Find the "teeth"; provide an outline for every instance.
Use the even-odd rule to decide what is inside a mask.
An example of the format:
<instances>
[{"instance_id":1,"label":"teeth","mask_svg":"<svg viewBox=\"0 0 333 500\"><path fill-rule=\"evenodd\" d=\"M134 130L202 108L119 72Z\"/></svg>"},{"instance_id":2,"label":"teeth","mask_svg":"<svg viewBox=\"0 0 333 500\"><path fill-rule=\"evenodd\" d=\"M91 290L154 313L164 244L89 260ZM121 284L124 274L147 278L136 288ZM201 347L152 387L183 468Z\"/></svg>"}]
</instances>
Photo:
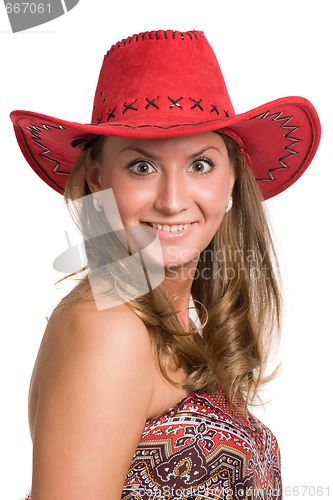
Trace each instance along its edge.
<instances>
[{"instance_id":1,"label":"teeth","mask_svg":"<svg viewBox=\"0 0 333 500\"><path fill-rule=\"evenodd\" d=\"M182 225L174 225L170 226L168 225L164 225L153 223L149 223L151 226L157 229L162 230L166 232L176 232L185 229L191 225L191 223L189 223Z\"/></svg>"}]
</instances>

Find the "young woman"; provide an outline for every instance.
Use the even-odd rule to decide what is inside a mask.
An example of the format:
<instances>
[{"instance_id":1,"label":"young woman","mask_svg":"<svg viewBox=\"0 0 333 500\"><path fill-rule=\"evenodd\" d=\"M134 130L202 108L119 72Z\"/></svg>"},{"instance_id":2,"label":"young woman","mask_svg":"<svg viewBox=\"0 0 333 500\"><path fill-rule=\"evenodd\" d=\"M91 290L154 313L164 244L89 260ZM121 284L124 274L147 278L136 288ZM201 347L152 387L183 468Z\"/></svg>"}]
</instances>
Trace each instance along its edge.
<instances>
[{"instance_id":1,"label":"young woman","mask_svg":"<svg viewBox=\"0 0 333 500\"><path fill-rule=\"evenodd\" d=\"M78 283L51 314L38 355L30 387L29 416L34 449L31 500L95 498L99 499L282 498L280 454L274 434L248 411L249 403L254 402L263 383L272 377L267 371L268 361L278 340L281 303L274 250L262 201L283 191L300 177L312 160L320 140L320 123L314 107L303 97L282 98L236 116L214 53L202 32L155 31L137 34L112 46L105 57L97 86L91 124L83 125L24 111L14 111L11 116L21 150L36 173L53 188L63 194L83 235L87 261L84 267L77 266ZM189 316L192 298L197 315L197 326Z\"/></svg>"}]
</instances>

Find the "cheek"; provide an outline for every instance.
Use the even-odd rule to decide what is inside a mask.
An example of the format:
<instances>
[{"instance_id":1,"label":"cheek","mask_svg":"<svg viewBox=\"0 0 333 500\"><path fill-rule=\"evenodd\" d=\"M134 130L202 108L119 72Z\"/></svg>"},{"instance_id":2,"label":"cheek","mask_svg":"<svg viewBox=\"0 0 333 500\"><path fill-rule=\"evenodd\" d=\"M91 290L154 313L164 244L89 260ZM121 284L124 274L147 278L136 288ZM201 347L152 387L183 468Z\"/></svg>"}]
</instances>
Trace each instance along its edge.
<instances>
[{"instance_id":1,"label":"cheek","mask_svg":"<svg viewBox=\"0 0 333 500\"><path fill-rule=\"evenodd\" d=\"M125 225L131 225L134 218L138 216L141 209L143 209L149 200L149 194L145 189L140 189L137 185L135 186L128 182L124 183L119 178L118 182L114 180L112 185L114 202L119 215L123 221ZM112 218L114 218L114 207L109 202L108 205L105 209L109 223Z\"/></svg>"},{"instance_id":2,"label":"cheek","mask_svg":"<svg viewBox=\"0 0 333 500\"><path fill-rule=\"evenodd\" d=\"M200 193L200 198L202 207L206 213L212 216L223 216L229 199L230 184L229 180L223 179L219 181L216 181L213 186L210 186L210 188Z\"/></svg>"}]
</instances>

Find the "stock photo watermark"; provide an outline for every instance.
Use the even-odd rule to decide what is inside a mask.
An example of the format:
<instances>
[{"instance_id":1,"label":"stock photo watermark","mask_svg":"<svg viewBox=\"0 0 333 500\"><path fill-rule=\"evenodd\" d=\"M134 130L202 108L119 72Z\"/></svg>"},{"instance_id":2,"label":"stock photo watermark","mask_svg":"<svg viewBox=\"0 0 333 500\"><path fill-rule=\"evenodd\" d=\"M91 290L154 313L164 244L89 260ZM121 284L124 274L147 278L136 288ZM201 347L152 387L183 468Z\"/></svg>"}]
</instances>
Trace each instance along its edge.
<instances>
[{"instance_id":1,"label":"stock photo watermark","mask_svg":"<svg viewBox=\"0 0 333 500\"><path fill-rule=\"evenodd\" d=\"M131 301L144 295L161 284L165 277L162 251L159 239L155 232L145 226L131 226L124 228L121 219L113 192L111 188L99 193L103 200L104 210L97 209L93 194L75 200L70 203L70 211L75 218L85 238L73 246L67 233L66 237L69 248L57 257L52 265L56 271L67 273L72 273L88 264L89 268L88 277L97 308L101 310L116 306Z\"/></svg>"},{"instance_id":2,"label":"stock photo watermark","mask_svg":"<svg viewBox=\"0 0 333 500\"><path fill-rule=\"evenodd\" d=\"M4 0L4 3L11 27L13 33L15 33L29 29L49 22L65 14L74 8L79 2L79 0L56 0L29 2L17 1L9 2Z\"/></svg>"},{"instance_id":3,"label":"stock photo watermark","mask_svg":"<svg viewBox=\"0 0 333 500\"><path fill-rule=\"evenodd\" d=\"M175 500L193 500L196 498L213 498L211 495L214 495L215 500L221 499L226 500L232 500L237 498L239 500L246 500L250 499L257 500L275 500L285 497L311 497L315 498L322 497L330 497L330 487L322 485L303 485L285 486L282 492L280 488L267 487L266 489L258 487L246 487L241 485L237 487L235 493L227 486L216 486L208 487L204 485L200 485L187 488L179 487L181 488L166 486L149 488L133 486L130 491L137 499L144 498L151 500L169 500L171 497Z\"/></svg>"},{"instance_id":4,"label":"stock photo watermark","mask_svg":"<svg viewBox=\"0 0 333 500\"><path fill-rule=\"evenodd\" d=\"M214 252L208 248L202 251L192 248L185 248L176 244L168 244L163 250L157 230L147 225L129 226L124 228L112 188L98 192L99 200L93 195L88 195L70 202L69 209L83 237L79 243L73 245L69 236L65 231L68 248L55 259L53 266L56 271L69 274L84 268L88 269L87 275L98 310L113 307L141 297L160 285L166 277L170 280L221 280L225 282L243 279L254 281L269 279L271 270L265 263L266 254L258 256L253 249L243 252L239 249L231 249L224 245Z\"/></svg>"}]
</instances>

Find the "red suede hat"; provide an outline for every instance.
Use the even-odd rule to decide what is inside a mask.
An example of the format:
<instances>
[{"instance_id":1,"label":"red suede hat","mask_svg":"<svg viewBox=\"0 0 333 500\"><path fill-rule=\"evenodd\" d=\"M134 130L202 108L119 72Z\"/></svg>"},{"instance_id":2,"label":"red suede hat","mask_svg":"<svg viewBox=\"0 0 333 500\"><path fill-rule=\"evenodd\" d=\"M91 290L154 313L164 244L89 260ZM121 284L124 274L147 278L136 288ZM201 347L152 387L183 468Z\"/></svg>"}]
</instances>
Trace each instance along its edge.
<instances>
[{"instance_id":1,"label":"red suede hat","mask_svg":"<svg viewBox=\"0 0 333 500\"><path fill-rule=\"evenodd\" d=\"M39 176L56 191L63 193L67 180L82 147L96 134L140 138L163 138L188 135L210 131L222 131L235 139L251 161L251 166L265 199L280 193L297 180L309 165L318 147L320 138L320 123L317 113L309 101L301 97L287 97L278 99L239 115L235 114L217 59L203 32L197 31L180 32L159 30L131 36L112 46L105 56L98 81L90 124L79 124L27 111L13 111L10 115L20 147L27 161Z\"/></svg>"}]
</instances>

